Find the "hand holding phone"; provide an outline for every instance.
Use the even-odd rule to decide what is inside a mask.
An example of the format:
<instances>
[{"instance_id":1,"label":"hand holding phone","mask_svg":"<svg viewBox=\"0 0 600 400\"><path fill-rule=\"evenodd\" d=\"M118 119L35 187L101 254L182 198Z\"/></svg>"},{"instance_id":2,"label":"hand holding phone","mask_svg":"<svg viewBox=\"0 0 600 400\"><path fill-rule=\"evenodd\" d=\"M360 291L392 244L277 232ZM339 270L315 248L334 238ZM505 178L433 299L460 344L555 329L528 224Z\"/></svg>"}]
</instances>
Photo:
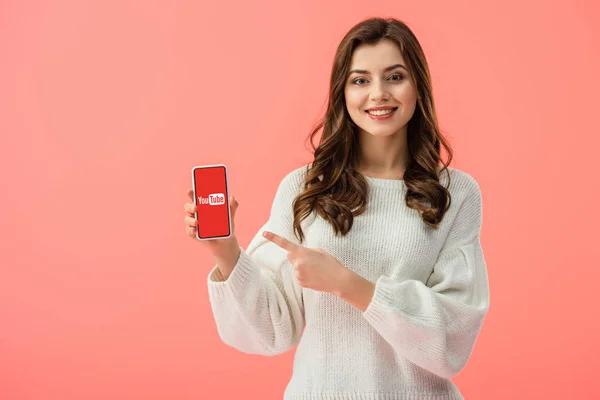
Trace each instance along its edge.
<instances>
[{"instance_id":1,"label":"hand holding phone","mask_svg":"<svg viewBox=\"0 0 600 400\"><path fill-rule=\"evenodd\" d=\"M197 166L192 168L192 182L193 188L188 190L188 197L192 200L184 205L186 215L184 219L186 226L186 232L189 236L205 242L216 260L229 261L240 253L237 239L234 234L235 226L234 220L238 202L229 195L226 166L222 164L214 165Z\"/></svg>"}]
</instances>

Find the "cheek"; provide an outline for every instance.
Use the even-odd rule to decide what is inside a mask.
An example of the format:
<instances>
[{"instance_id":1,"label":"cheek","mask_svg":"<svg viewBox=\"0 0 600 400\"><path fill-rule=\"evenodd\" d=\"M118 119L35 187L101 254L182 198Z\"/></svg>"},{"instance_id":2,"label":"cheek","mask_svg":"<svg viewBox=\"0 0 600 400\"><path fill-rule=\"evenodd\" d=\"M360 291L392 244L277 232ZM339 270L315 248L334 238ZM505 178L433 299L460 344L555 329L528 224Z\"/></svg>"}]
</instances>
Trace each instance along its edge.
<instances>
[{"instance_id":1,"label":"cheek","mask_svg":"<svg viewBox=\"0 0 600 400\"><path fill-rule=\"evenodd\" d=\"M395 97L403 104L407 106L412 106L416 101L417 96L415 89L411 86L410 85L399 87Z\"/></svg>"},{"instance_id":2,"label":"cheek","mask_svg":"<svg viewBox=\"0 0 600 400\"><path fill-rule=\"evenodd\" d=\"M356 92L356 91L349 90L345 92L346 105L347 107L349 112L354 113L360 110L363 100L361 94Z\"/></svg>"}]
</instances>

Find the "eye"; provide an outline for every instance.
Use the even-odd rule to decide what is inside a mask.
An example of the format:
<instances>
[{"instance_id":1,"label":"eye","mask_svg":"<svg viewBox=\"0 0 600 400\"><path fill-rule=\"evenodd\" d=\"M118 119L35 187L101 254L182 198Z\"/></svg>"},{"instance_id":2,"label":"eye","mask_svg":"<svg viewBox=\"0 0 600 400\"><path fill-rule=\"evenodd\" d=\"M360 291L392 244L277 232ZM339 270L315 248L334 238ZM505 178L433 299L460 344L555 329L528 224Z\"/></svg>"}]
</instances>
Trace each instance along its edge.
<instances>
[{"instance_id":1,"label":"eye","mask_svg":"<svg viewBox=\"0 0 600 400\"><path fill-rule=\"evenodd\" d=\"M405 78L400 74L395 74L390 76L390 79L393 80L399 81ZM358 78L352 81L353 84L361 85L362 84L358 81L364 81L366 80L362 78ZM398 79L391 79L394 78L394 77Z\"/></svg>"}]
</instances>

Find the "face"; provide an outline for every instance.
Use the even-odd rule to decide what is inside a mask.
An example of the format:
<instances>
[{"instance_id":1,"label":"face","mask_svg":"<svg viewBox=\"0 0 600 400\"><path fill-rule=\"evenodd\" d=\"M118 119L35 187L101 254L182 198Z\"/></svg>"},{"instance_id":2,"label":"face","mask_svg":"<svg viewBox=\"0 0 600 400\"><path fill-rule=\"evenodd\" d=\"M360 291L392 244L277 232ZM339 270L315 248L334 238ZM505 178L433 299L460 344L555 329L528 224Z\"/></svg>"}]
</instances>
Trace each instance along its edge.
<instances>
[{"instance_id":1,"label":"face","mask_svg":"<svg viewBox=\"0 0 600 400\"><path fill-rule=\"evenodd\" d=\"M374 45L361 44L354 51L351 62L350 72L345 85L346 108L353 122L362 130L374 136L390 136L402 131L406 132L407 124L414 112L416 105L417 94L402 56L398 47L393 41L383 40ZM381 111L374 111L380 107Z\"/></svg>"}]
</instances>

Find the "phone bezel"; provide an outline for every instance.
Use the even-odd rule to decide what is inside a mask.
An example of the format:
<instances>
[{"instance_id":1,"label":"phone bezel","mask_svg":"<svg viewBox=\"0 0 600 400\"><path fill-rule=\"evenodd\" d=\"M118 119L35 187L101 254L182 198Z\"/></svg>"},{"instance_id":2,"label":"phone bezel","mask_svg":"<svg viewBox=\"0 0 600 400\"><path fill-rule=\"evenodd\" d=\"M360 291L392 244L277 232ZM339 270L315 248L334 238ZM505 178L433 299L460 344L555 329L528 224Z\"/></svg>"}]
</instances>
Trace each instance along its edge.
<instances>
[{"instance_id":1,"label":"phone bezel","mask_svg":"<svg viewBox=\"0 0 600 400\"><path fill-rule=\"evenodd\" d=\"M225 174L226 192L225 197L227 209L228 216L229 234L224 236L218 236L206 238L199 237L199 226L196 226L196 238L203 241L206 240L214 240L225 239L231 237L233 233L232 230L232 226L231 209L229 201L228 174L227 166L224 164L210 164L208 165L200 165L192 167L191 171L193 188L194 194L194 203L197 207L196 181L195 176L195 171L198 169L202 169L219 167L223 167ZM198 219L198 215L196 211L195 218Z\"/></svg>"}]
</instances>

